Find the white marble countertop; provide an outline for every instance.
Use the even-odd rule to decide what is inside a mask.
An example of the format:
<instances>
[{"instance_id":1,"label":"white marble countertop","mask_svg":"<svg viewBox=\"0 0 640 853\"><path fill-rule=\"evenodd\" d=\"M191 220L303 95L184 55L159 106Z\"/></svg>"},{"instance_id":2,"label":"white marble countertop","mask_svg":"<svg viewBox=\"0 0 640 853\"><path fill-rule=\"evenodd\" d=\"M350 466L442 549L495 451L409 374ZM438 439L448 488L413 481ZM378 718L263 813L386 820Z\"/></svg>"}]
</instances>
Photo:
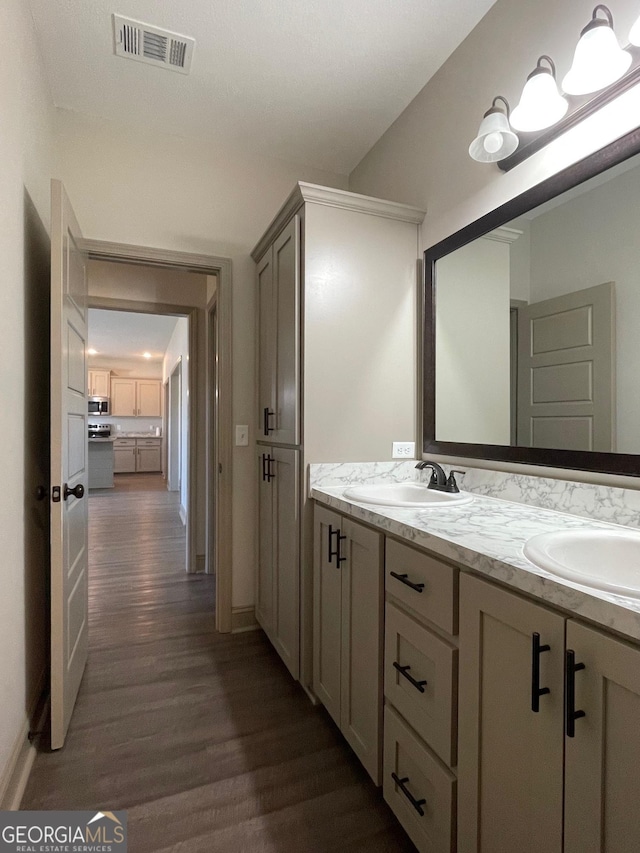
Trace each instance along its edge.
<instances>
[{"instance_id":1,"label":"white marble countertop","mask_svg":"<svg viewBox=\"0 0 640 853\"><path fill-rule=\"evenodd\" d=\"M99 444L112 443L116 440L115 437L89 437L88 441L91 445L92 443Z\"/></svg>"},{"instance_id":2,"label":"white marble countertop","mask_svg":"<svg viewBox=\"0 0 640 853\"><path fill-rule=\"evenodd\" d=\"M143 432L120 432L114 435L114 439L122 438L126 439L131 438L160 439L161 439L163 435L156 435L155 433Z\"/></svg>"},{"instance_id":3,"label":"white marble countertop","mask_svg":"<svg viewBox=\"0 0 640 853\"><path fill-rule=\"evenodd\" d=\"M555 577L534 565L523 556L522 548L527 539L537 534L562 529L622 529L619 525L501 499L474 494L471 504L427 509L403 509L369 505L344 498L345 486L329 486L311 482L310 497L327 506L471 569L480 574L505 584L577 616L640 642L640 600L588 588Z\"/></svg>"}]
</instances>

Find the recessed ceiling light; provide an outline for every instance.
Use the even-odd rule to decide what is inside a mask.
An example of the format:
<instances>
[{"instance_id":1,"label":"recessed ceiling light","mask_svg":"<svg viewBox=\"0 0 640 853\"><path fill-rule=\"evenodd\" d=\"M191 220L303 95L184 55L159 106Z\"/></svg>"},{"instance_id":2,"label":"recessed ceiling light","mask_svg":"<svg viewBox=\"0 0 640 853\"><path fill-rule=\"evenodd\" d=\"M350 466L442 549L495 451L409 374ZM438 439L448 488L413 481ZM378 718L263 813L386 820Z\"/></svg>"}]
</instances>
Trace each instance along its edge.
<instances>
[{"instance_id":1,"label":"recessed ceiling light","mask_svg":"<svg viewBox=\"0 0 640 853\"><path fill-rule=\"evenodd\" d=\"M144 358L149 359L152 357L150 352L144 352L143 355Z\"/></svg>"},{"instance_id":2,"label":"recessed ceiling light","mask_svg":"<svg viewBox=\"0 0 640 853\"><path fill-rule=\"evenodd\" d=\"M88 354L90 355L94 355L99 354L96 352L98 351L93 348L89 348L88 350Z\"/></svg>"}]
</instances>

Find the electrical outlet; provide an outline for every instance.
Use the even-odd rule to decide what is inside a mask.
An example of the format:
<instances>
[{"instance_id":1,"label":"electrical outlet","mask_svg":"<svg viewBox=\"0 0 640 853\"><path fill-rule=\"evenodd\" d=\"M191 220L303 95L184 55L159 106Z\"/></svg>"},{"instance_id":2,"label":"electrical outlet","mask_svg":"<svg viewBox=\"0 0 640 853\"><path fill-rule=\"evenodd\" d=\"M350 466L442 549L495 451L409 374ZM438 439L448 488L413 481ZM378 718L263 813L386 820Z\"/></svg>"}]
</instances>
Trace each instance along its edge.
<instances>
[{"instance_id":1,"label":"electrical outlet","mask_svg":"<svg viewBox=\"0 0 640 853\"><path fill-rule=\"evenodd\" d=\"M249 429L247 425L236 425L236 438L235 442L236 446L248 446Z\"/></svg>"},{"instance_id":2,"label":"electrical outlet","mask_svg":"<svg viewBox=\"0 0 640 853\"><path fill-rule=\"evenodd\" d=\"M415 442L392 442L392 458L402 458L411 459L415 458Z\"/></svg>"}]
</instances>

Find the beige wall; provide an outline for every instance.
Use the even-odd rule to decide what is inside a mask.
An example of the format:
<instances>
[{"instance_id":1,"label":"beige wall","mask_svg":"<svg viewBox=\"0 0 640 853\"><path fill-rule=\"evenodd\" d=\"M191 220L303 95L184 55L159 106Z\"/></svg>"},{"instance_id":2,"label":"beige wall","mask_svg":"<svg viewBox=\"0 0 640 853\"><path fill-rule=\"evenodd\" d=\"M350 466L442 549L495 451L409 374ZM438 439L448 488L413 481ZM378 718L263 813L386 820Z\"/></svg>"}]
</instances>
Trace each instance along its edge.
<instances>
[{"instance_id":1,"label":"beige wall","mask_svg":"<svg viewBox=\"0 0 640 853\"><path fill-rule=\"evenodd\" d=\"M298 179L344 187L347 178L275 160L262 160L235 151L218 151L213 143L135 131L65 111L57 111L56 125L58 146L56 175L63 180L86 236L91 238L231 257L233 264L233 423L250 425L252 441L255 436L254 393L254 265L249 253ZM244 606L254 603L253 537L255 496L253 453L251 446L233 449L233 606Z\"/></svg>"},{"instance_id":2,"label":"beige wall","mask_svg":"<svg viewBox=\"0 0 640 853\"><path fill-rule=\"evenodd\" d=\"M496 94L505 95L515 106L525 80L542 52L554 57L560 77L568 70L579 33L591 15L591 7L578 0L557 3L553 0L499 0L490 11L350 175L350 190L385 197L426 208L427 214L422 231L422 244L425 249L511 198L636 127L640 113L640 87L631 90L507 174L502 174L496 166L476 163L468 157L468 145L476 133L483 114ZM616 29L623 44L639 10L636 0L619 0L614 11Z\"/></svg>"},{"instance_id":3,"label":"beige wall","mask_svg":"<svg viewBox=\"0 0 640 853\"><path fill-rule=\"evenodd\" d=\"M35 502L35 487L48 484L49 265L50 157L52 142L52 110L26 2L4 0L0 5L0 32L7 33L0 56L0 252L3 279L0 289L0 336L4 354L0 376L0 433L2 437L2 473L5 486L1 497L0 528L0 649L0 799L9 761L35 699L47 664L48 502Z\"/></svg>"},{"instance_id":4,"label":"beige wall","mask_svg":"<svg viewBox=\"0 0 640 853\"><path fill-rule=\"evenodd\" d=\"M506 243L484 238L470 243L439 261L437 266L436 331L436 358L438 382L436 388L436 440L491 444L510 444L510 407L509 260L510 246Z\"/></svg>"}]
</instances>

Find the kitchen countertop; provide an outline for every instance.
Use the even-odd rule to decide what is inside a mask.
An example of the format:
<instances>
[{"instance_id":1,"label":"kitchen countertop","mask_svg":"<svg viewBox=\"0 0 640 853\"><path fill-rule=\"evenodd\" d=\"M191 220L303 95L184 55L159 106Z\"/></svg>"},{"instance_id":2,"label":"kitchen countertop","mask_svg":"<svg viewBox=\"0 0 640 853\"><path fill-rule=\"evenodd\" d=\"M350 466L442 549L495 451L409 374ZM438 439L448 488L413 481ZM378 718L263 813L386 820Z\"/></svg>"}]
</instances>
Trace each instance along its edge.
<instances>
[{"instance_id":1,"label":"kitchen countertop","mask_svg":"<svg viewBox=\"0 0 640 853\"><path fill-rule=\"evenodd\" d=\"M528 561L521 550L531 536L560 529L634 529L552 510L474 494L471 504L427 509L410 509L367 505L344 497L345 487L316 486L311 486L310 497L322 504L443 557L573 614L640 642L640 600L586 587L556 577Z\"/></svg>"},{"instance_id":2,"label":"kitchen countertop","mask_svg":"<svg viewBox=\"0 0 640 853\"><path fill-rule=\"evenodd\" d=\"M88 441L89 441L90 445L92 443L100 444L98 443L112 443L116 440L115 437L89 437Z\"/></svg>"},{"instance_id":3,"label":"kitchen countertop","mask_svg":"<svg viewBox=\"0 0 640 853\"><path fill-rule=\"evenodd\" d=\"M155 435L155 433L143 432L119 432L114 435L114 439L123 438L135 438L160 439L164 436L160 435Z\"/></svg>"}]
</instances>

